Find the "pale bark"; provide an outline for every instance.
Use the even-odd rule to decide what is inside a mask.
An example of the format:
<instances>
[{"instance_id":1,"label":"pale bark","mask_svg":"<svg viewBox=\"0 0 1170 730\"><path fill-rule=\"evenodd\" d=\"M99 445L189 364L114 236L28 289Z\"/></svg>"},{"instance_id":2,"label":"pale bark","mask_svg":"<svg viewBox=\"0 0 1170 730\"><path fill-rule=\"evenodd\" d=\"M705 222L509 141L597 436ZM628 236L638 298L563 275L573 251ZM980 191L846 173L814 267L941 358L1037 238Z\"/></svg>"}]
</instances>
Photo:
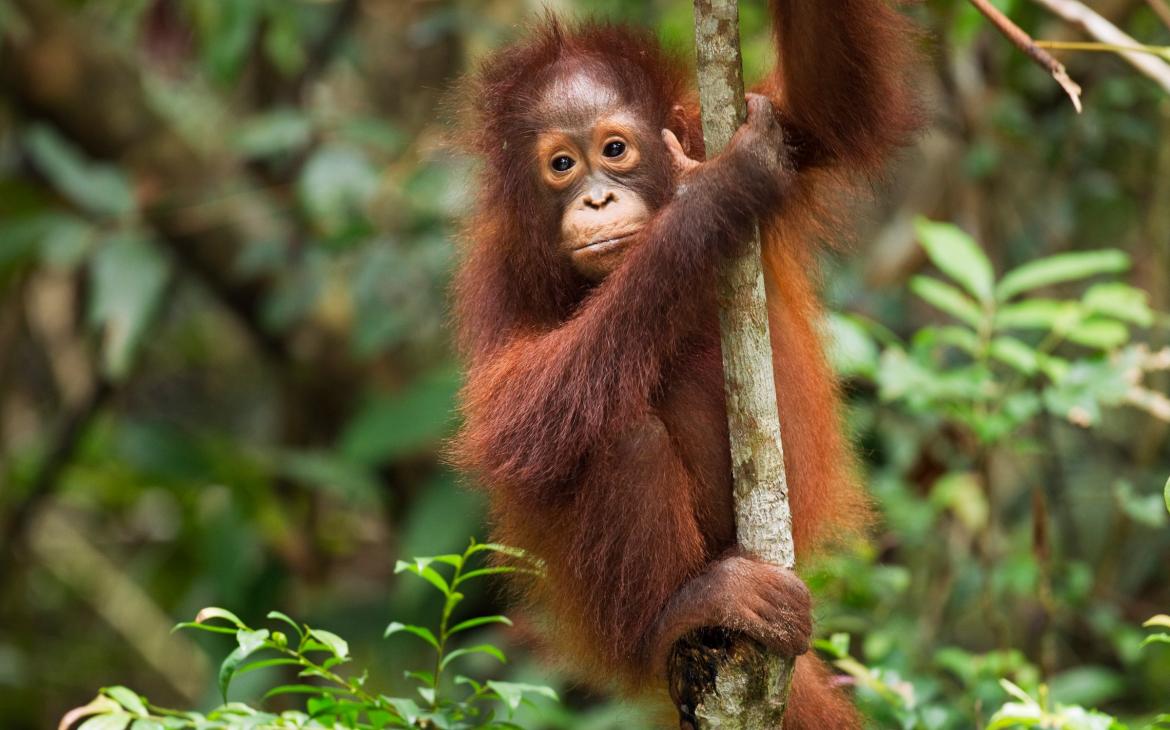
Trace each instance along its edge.
<instances>
[{"instance_id":1,"label":"pale bark","mask_svg":"<svg viewBox=\"0 0 1170 730\"><path fill-rule=\"evenodd\" d=\"M1030 36L987 0L970 0L973 5L999 29L1002 33L1035 62L1051 74L1054 79L1066 92L1078 113L1082 113L1081 87L1070 78L1064 66L1036 43Z\"/></svg>"},{"instance_id":2,"label":"pale bark","mask_svg":"<svg viewBox=\"0 0 1170 730\"><path fill-rule=\"evenodd\" d=\"M1037 4L1066 21L1080 28L1089 36L1097 41L1120 49L1142 47L1140 43L1120 29L1103 16L1077 0L1032 0ZM1118 54L1137 70L1156 82L1165 92L1170 93L1170 64L1155 55L1137 50L1119 50Z\"/></svg>"},{"instance_id":3,"label":"pale bark","mask_svg":"<svg viewBox=\"0 0 1170 730\"><path fill-rule=\"evenodd\" d=\"M792 569L795 559L772 362L758 229L743 254L722 267L719 283L721 336L734 487L738 541L742 548L774 564ZM722 636L716 631L680 641L671 658L671 689L685 724L692 721L700 728L780 728L793 666L791 659L766 653L751 640ZM720 152L747 116L739 44L737 0L694 0L698 78L705 146L709 158Z\"/></svg>"}]
</instances>

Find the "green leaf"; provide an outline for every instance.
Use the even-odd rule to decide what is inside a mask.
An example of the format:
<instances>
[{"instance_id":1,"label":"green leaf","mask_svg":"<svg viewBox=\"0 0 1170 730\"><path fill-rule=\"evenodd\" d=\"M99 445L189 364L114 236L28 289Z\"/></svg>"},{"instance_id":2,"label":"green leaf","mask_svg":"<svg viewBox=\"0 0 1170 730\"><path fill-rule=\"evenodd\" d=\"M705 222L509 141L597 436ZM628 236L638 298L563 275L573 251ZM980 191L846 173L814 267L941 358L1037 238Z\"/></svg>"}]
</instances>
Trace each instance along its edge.
<instances>
[{"instance_id":1,"label":"green leaf","mask_svg":"<svg viewBox=\"0 0 1170 730\"><path fill-rule=\"evenodd\" d=\"M298 8L294 5L279 3L268 6L264 36L264 48L267 56L278 69L286 76L292 76L303 69L307 61L306 46L302 38L298 20Z\"/></svg>"},{"instance_id":2,"label":"green leaf","mask_svg":"<svg viewBox=\"0 0 1170 730\"><path fill-rule=\"evenodd\" d=\"M327 667L310 666L304 668L298 672L297 676L303 678L316 677L331 681Z\"/></svg>"},{"instance_id":3,"label":"green leaf","mask_svg":"<svg viewBox=\"0 0 1170 730\"><path fill-rule=\"evenodd\" d=\"M415 382L400 392L375 396L364 404L347 426L340 440L339 448L344 457L358 464L375 465L434 448L451 430L455 409L455 398L461 383L461 373L457 368L445 367Z\"/></svg>"},{"instance_id":4,"label":"green leaf","mask_svg":"<svg viewBox=\"0 0 1170 730\"><path fill-rule=\"evenodd\" d=\"M1000 686L1010 695L1018 700L1026 706L1034 706L1038 707L1038 703L1021 688L1006 678L1001 678L999 681Z\"/></svg>"},{"instance_id":5,"label":"green leaf","mask_svg":"<svg viewBox=\"0 0 1170 730\"><path fill-rule=\"evenodd\" d=\"M382 492L381 485L369 467L354 463L330 450L307 451L282 450L275 453L275 470L299 483L309 485L332 492L347 503L377 504Z\"/></svg>"},{"instance_id":6,"label":"green leaf","mask_svg":"<svg viewBox=\"0 0 1170 730\"><path fill-rule=\"evenodd\" d=\"M1047 330L1063 332L1078 323L1082 316L1082 309L1077 303L1040 298L1035 298L1003 306L996 312L995 325L997 330L1023 329L1028 330Z\"/></svg>"},{"instance_id":7,"label":"green leaf","mask_svg":"<svg viewBox=\"0 0 1170 730\"><path fill-rule=\"evenodd\" d=\"M440 671L456 659L463 656L480 653L489 655L495 658L502 663L507 663L506 657L501 650L489 644L482 644L476 646L458 649L451 652L444 656L440 663Z\"/></svg>"},{"instance_id":8,"label":"green leaf","mask_svg":"<svg viewBox=\"0 0 1170 730\"><path fill-rule=\"evenodd\" d=\"M384 153L392 155L396 155L408 144L410 137L405 131L396 127L387 120L374 116L360 116L345 118L336 132L342 138L365 147L375 148Z\"/></svg>"},{"instance_id":9,"label":"green leaf","mask_svg":"<svg viewBox=\"0 0 1170 730\"><path fill-rule=\"evenodd\" d=\"M1109 249L1096 251L1064 253L1027 263L1005 275L996 290L996 296L999 301L1005 301L1021 293L1043 287L1107 273L1115 273L1127 270L1131 264L1128 255L1119 250Z\"/></svg>"},{"instance_id":10,"label":"green leaf","mask_svg":"<svg viewBox=\"0 0 1170 730\"><path fill-rule=\"evenodd\" d=\"M130 184L118 168L108 164L92 163L84 157L80 150L51 128L38 124L31 127L24 136L24 144L35 165L52 183L55 188L77 205L89 212L100 216L119 217L129 214L135 207L135 200Z\"/></svg>"},{"instance_id":11,"label":"green leaf","mask_svg":"<svg viewBox=\"0 0 1170 730\"><path fill-rule=\"evenodd\" d=\"M856 318L833 312L825 320L825 341L828 345L828 354L835 371L842 377L857 375L872 377L876 371L879 357L878 347L866 329Z\"/></svg>"},{"instance_id":12,"label":"green leaf","mask_svg":"<svg viewBox=\"0 0 1170 730\"><path fill-rule=\"evenodd\" d=\"M126 730L133 717L126 714L110 714L91 717L80 725L76 730Z\"/></svg>"},{"instance_id":13,"label":"green leaf","mask_svg":"<svg viewBox=\"0 0 1170 730\"><path fill-rule=\"evenodd\" d=\"M944 326L940 327L927 327L920 330L915 336L914 347L919 346L918 337L924 333L929 333L927 337L932 337L940 344L949 345L957 348L972 356L977 356L981 347L978 335L970 330L957 326Z\"/></svg>"},{"instance_id":14,"label":"green leaf","mask_svg":"<svg viewBox=\"0 0 1170 730\"><path fill-rule=\"evenodd\" d=\"M433 569L424 563L420 562L420 559L415 559L415 562L397 561L395 569L396 574L404 571L412 573L426 580L447 596L451 596L451 589L446 580Z\"/></svg>"},{"instance_id":15,"label":"green leaf","mask_svg":"<svg viewBox=\"0 0 1170 730\"><path fill-rule=\"evenodd\" d=\"M849 656L851 639L849 634L841 632L833 633L828 639L821 639L814 642L815 648L825 652L836 659L841 659Z\"/></svg>"},{"instance_id":16,"label":"green leaf","mask_svg":"<svg viewBox=\"0 0 1170 730\"><path fill-rule=\"evenodd\" d=\"M363 216L365 208L374 196L380 181L377 171L360 149L341 144L332 144L320 147L305 164L299 183L299 197L310 218L323 233L334 236L341 234Z\"/></svg>"},{"instance_id":17,"label":"green leaf","mask_svg":"<svg viewBox=\"0 0 1170 730\"><path fill-rule=\"evenodd\" d=\"M116 702L103 694L99 694L85 705L71 709L61 719L59 726L65 728L73 727L78 720L96 715L108 715L112 713L120 713L122 707Z\"/></svg>"},{"instance_id":18,"label":"green leaf","mask_svg":"<svg viewBox=\"0 0 1170 730\"><path fill-rule=\"evenodd\" d=\"M1053 700L1066 705L1098 706L1118 698L1126 689L1125 678L1117 672L1105 667L1088 665L1072 668L1053 676L1049 682L1051 696Z\"/></svg>"},{"instance_id":19,"label":"green leaf","mask_svg":"<svg viewBox=\"0 0 1170 730\"><path fill-rule=\"evenodd\" d=\"M225 620L231 623L238 629L247 629L246 625L232 612L222 608L214 607L205 607L199 611L194 621L197 624L203 624L212 619L218 619Z\"/></svg>"},{"instance_id":20,"label":"green leaf","mask_svg":"<svg viewBox=\"0 0 1170 730\"><path fill-rule=\"evenodd\" d=\"M238 646L224 660L221 664L218 675L218 685L223 701L227 701L229 687L237 669L247 657L263 647L268 635L268 630L252 631L241 629L237 634Z\"/></svg>"},{"instance_id":21,"label":"green leaf","mask_svg":"<svg viewBox=\"0 0 1170 730\"><path fill-rule=\"evenodd\" d=\"M1136 491L1132 483L1126 480L1122 479L1116 482L1113 489L1114 497L1122 513L1137 524L1154 529L1165 527L1170 518L1162 508L1162 495L1156 494L1142 494ZM1078 703L1082 704L1097 704L1095 703Z\"/></svg>"},{"instance_id":22,"label":"green leaf","mask_svg":"<svg viewBox=\"0 0 1170 730\"><path fill-rule=\"evenodd\" d=\"M261 18L262 3L246 2L191 3L191 8L196 14L197 27L203 29L203 61L208 71L217 81L224 83L234 81L244 64L252 47L254 35Z\"/></svg>"},{"instance_id":23,"label":"green leaf","mask_svg":"<svg viewBox=\"0 0 1170 730\"><path fill-rule=\"evenodd\" d=\"M112 686L101 689L102 693L114 700L124 709L133 714L142 717L150 715L143 701L138 694L123 686Z\"/></svg>"},{"instance_id":24,"label":"green leaf","mask_svg":"<svg viewBox=\"0 0 1170 730\"><path fill-rule=\"evenodd\" d=\"M1033 375L1039 367L1039 354L1031 347L1019 340L1011 337L1002 336L996 338L991 342L989 352L992 357L1026 375Z\"/></svg>"},{"instance_id":25,"label":"green leaf","mask_svg":"<svg viewBox=\"0 0 1170 730\"><path fill-rule=\"evenodd\" d=\"M381 699L392 707L401 719L405 721L408 726L414 726L422 711L417 704L413 700L406 698L392 698L383 695Z\"/></svg>"},{"instance_id":26,"label":"green leaf","mask_svg":"<svg viewBox=\"0 0 1170 730\"><path fill-rule=\"evenodd\" d=\"M1143 627L1147 628L1158 627L1170 629L1170 615L1164 614L1158 614L1146 620L1142 625Z\"/></svg>"},{"instance_id":27,"label":"green leaf","mask_svg":"<svg viewBox=\"0 0 1170 730\"><path fill-rule=\"evenodd\" d=\"M424 627L415 625L410 625L399 622L392 622L386 628L384 632L384 638L388 638L394 634L402 632L407 632L419 637L438 650L439 646L438 640L430 630Z\"/></svg>"},{"instance_id":28,"label":"green leaf","mask_svg":"<svg viewBox=\"0 0 1170 730\"><path fill-rule=\"evenodd\" d=\"M241 648L237 647L221 663L218 675L218 686L222 699L226 702L231 681L238 666L246 659L247 655Z\"/></svg>"},{"instance_id":29,"label":"green leaf","mask_svg":"<svg viewBox=\"0 0 1170 730\"><path fill-rule=\"evenodd\" d=\"M911 281L910 286L911 290L923 299L937 308L976 329L981 328L984 318L984 312L978 305L956 288L935 279L916 275Z\"/></svg>"},{"instance_id":30,"label":"green leaf","mask_svg":"<svg viewBox=\"0 0 1170 730\"><path fill-rule=\"evenodd\" d=\"M462 555L454 553L431 556L425 559L431 562L441 562L452 566L456 568L460 568L463 566L464 560Z\"/></svg>"},{"instance_id":31,"label":"green leaf","mask_svg":"<svg viewBox=\"0 0 1170 730\"><path fill-rule=\"evenodd\" d=\"M48 266L64 270L71 271L81 264L92 249L98 230L88 222L72 216L63 215L48 217L51 224L40 244L40 258Z\"/></svg>"},{"instance_id":32,"label":"green leaf","mask_svg":"<svg viewBox=\"0 0 1170 730\"><path fill-rule=\"evenodd\" d=\"M503 624L508 626L512 626L513 622L505 616L499 615L490 615L469 619L459 623L449 630L449 635L487 624Z\"/></svg>"},{"instance_id":33,"label":"green leaf","mask_svg":"<svg viewBox=\"0 0 1170 730\"><path fill-rule=\"evenodd\" d=\"M978 534L988 523L990 511L989 506L978 476L969 472L951 472L938 479L931 488L930 499L931 504L946 508L954 514L957 520L973 534Z\"/></svg>"},{"instance_id":34,"label":"green leaf","mask_svg":"<svg viewBox=\"0 0 1170 730\"><path fill-rule=\"evenodd\" d=\"M1164 499L1167 511L1170 512L1170 479L1169 477L1164 488Z\"/></svg>"},{"instance_id":35,"label":"green leaf","mask_svg":"<svg viewBox=\"0 0 1170 730\"><path fill-rule=\"evenodd\" d=\"M1144 638L1139 647L1144 647L1151 644L1170 644L1170 634L1162 633L1150 635Z\"/></svg>"},{"instance_id":36,"label":"green leaf","mask_svg":"<svg viewBox=\"0 0 1170 730\"><path fill-rule=\"evenodd\" d=\"M1153 324L1154 314L1149 305L1147 291L1119 282L1112 282L1093 285L1085 294L1081 302L1089 312L1101 314L1142 327L1148 327Z\"/></svg>"},{"instance_id":37,"label":"green leaf","mask_svg":"<svg viewBox=\"0 0 1170 730\"><path fill-rule=\"evenodd\" d=\"M481 568L466 572L460 576L457 585L460 585L470 580L488 575L507 574L519 572L532 572L524 569L508 566L491 566L493 567Z\"/></svg>"},{"instance_id":38,"label":"green leaf","mask_svg":"<svg viewBox=\"0 0 1170 730\"><path fill-rule=\"evenodd\" d=\"M235 671L234 676L239 676L254 671L267 668L279 666L300 666L300 662L294 659L288 658L271 658L273 659L262 660L250 663L239 668Z\"/></svg>"},{"instance_id":39,"label":"green leaf","mask_svg":"<svg viewBox=\"0 0 1170 730\"><path fill-rule=\"evenodd\" d=\"M230 628L219 626L209 625L193 622L182 622L175 625L172 629L172 633L182 629L195 629L212 633L218 633L222 634L235 635L237 630Z\"/></svg>"},{"instance_id":40,"label":"green leaf","mask_svg":"<svg viewBox=\"0 0 1170 730\"><path fill-rule=\"evenodd\" d=\"M311 119L299 110L286 108L274 110L247 120L237 132L233 141L233 146L247 157L268 157L297 150L305 147L311 142L313 129Z\"/></svg>"},{"instance_id":41,"label":"green leaf","mask_svg":"<svg viewBox=\"0 0 1170 730\"><path fill-rule=\"evenodd\" d=\"M405 671L404 676L417 681L424 685L434 685L434 676L431 672L419 670L414 671Z\"/></svg>"},{"instance_id":42,"label":"green leaf","mask_svg":"<svg viewBox=\"0 0 1170 730\"><path fill-rule=\"evenodd\" d=\"M948 404L988 400L994 392L994 384L988 371L980 366L954 367L940 373L932 364L925 364L896 347L889 347L883 353L878 374L879 395L883 401L905 400L912 409L928 411L938 408L941 403Z\"/></svg>"},{"instance_id":43,"label":"green leaf","mask_svg":"<svg viewBox=\"0 0 1170 730\"><path fill-rule=\"evenodd\" d=\"M501 698L510 709L514 710L518 708L526 695L533 694L543 696L555 701L559 701L557 693L552 689L546 686L490 680L485 684Z\"/></svg>"},{"instance_id":44,"label":"green leaf","mask_svg":"<svg viewBox=\"0 0 1170 730\"><path fill-rule=\"evenodd\" d=\"M10 268L22 265L32 257L56 223L57 215L45 213L37 213L21 216L7 215L0 220L0 273Z\"/></svg>"},{"instance_id":45,"label":"green leaf","mask_svg":"<svg viewBox=\"0 0 1170 730\"><path fill-rule=\"evenodd\" d=\"M417 692L428 704L435 705L435 691L433 687L422 686L417 688Z\"/></svg>"},{"instance_id":46,"label":"green leaf","mask_svg":"<svg viewBox=\"0 0 1170 730\"><path fill-rule=\"evenodd\" d=\"M1081 360L1069 367L1064 375L1053 386L1044 390L1044 400L1049 411L1066 418L1083 427L1094 425L1100 420L1102 405L1115 406L1124 404L1132 387L1128 379L1132 364L1124 357L1092 361ZM1127 349L1123 354L1137 353Z\"/></svg>"},{"instance_id":47,"label":"green leaf","mask_svg":"<svg viewBox=\"0 0 1170 730\"><path fill-rule=\"evenodd\" d=\"M269 629L249 630L243 629L238 631L236 637L239 648L243 649L250 654L263 646L270 636Z\"/></svg>"},{"instance_id":48,"label":"green leaf","mask_svg":"<svg viewBox=\"0 0 1170 730\"><path fill-rule=\"evenodd\" d=\"M348 644L344 639L333 633L322 629L310 628L309 633L324 645L336 656L340 658L349 658L349 649Z\"/></svg>"},{"instance_id":49,"label":"green leaf","mask_svg":"<svg viewBox=\"0 0 1170 730\"><path fill-rule=\"evenodd\" d=\"M916 222L916 228L920 242L935 266L959 283L980 302L988 303L992 301L994 276L991 264L975 240L953 224L933 222L921 217Z\"/></svg>"},{"instance_id":50,"label":"green leaf","mask_svg":"<svg viewBox=\"0 0 1170 730\"><path fill-rule=\"evenodd\" d=\"M290 684L276 687L270 690L263 695L263 699L268 699L275 696L289 694L303 694L316 695L323 694L333 696L341 695L346 696L352 696L352 693L345 689L339 687L321 686L302 684Z\"/></svg>"},{"instance_id":51,"label":"green leaf","mask_svg":"<svg viewBox=\"0 0 1170 730\"><path fill-rule=\"evenodd\" d=\"M282 621L292 627L299 636L304 637L304 632L300 625L290 617L280 611L272 610L265 615L269 619Z\"/></svg>"},{"instance_id":52,"label":"green leaf","mask_svg":"<svg viewBox=\"0 0 1170 730\"><path fill-rule=\"evenodd\" d=\"M106 241L92 258L90 264L91 293L90 316L93 323L101 328L103 336L102 361L105 372L114 379L121 379L127 375L138 347L145 333L152 315L162 298L169 273L169 263L148 243L136 237L122 235Z\"/></svg>"},{"instance_id":53,"label":"green leaf","mask_svg":"<svg viewBox=\"0 0 1170 730\"><path fill-rule=\"evenodd\" d=\"M1005 703L993 716L991 721L987 726L987 730L1007 730L1013 728L1023 727L1028 728L1043 727L1044 718L1043 711L1039 706L1025 705L1018 703Z\"/></svg>"},{"instance_id":54,"label":"green leaf","mask_svg":"<svg viewBox=\"0 0 1170 730\"><path fill-rule=\"evenodd\" d=\"M1097 318L1093 318L1082 322L1066 333L1067 339L1073 342L1092 348L1103 350L1113 350L1128 342L1130 338L1129 332L1126 326L1116 321Z\"/></svg>"}]
</instances>

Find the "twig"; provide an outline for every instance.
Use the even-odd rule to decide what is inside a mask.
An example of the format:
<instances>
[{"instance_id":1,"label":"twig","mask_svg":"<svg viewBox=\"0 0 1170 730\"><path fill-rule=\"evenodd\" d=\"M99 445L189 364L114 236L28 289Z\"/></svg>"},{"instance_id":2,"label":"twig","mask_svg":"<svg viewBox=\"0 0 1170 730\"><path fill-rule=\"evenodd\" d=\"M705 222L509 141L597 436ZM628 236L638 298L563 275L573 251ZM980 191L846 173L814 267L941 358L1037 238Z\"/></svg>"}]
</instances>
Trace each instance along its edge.
<instances>
[{"instance_id":1,"label":"twig","mask_svg":"<svg viewBox=\"0 0 1170 730\"><path fill-rule=\"evenodd\" d=\"M1032 37L986 0L969 0L973 5L1009 40L1034 61L1048 72L1067 93L1078 113L1082 113L1081 87L1069 77L1064 66L1040 46Z\"/></svg>"},{"instance_id":2,"label":"twig","mask_svg":"<svg viewBox=\"0 0 1170 730\"><path fill-rule=\"evenodd\" d=\"M1076 0L1032 0L1064 20L1079 27L1089 36L1100 42L1119 47L1143 46L1102 16ZM1119 51L1119 55L1140 72L1158 83L1166 92L1170 94L1170 64L1150 54L1129 50Z\"/></svg>"},{"instance_id":3,"label":"twig","mask_svg":"<svg viewBox=\"0 0 1170 730\"><path fill-rule=\"evenodd\" d=\"M1095 42L1057 41L1037 40L1036 44L1044 49L1096 52L1105 52L1117 54L1126 53L1147 53L1170 61L1170 46L1139 45L1133 46L1125 46Z\"/></svg>"}]
</instances>

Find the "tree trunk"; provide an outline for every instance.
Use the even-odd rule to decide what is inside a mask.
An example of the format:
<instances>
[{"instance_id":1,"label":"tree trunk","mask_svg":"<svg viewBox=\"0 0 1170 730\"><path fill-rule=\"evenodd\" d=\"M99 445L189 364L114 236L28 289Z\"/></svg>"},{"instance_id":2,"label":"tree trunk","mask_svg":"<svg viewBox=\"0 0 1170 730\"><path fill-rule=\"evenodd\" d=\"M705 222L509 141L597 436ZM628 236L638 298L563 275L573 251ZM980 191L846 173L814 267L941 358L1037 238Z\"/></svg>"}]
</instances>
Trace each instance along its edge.
<instances>
[{"instance_id":1,"label":"tree trunk","mask_svg":"<svg viewBox=\"0 0 1170 730\"><path fill-rule=\"evenodd\" d=\"M724 263L719 280L721 339L729 425L738 541L743 549L778 565L792 569L795 559L768 326L758 227L744 255ZM682 727L756 730L781 727L794 661L769 653L748 638L714 628L694 633L677 643L670 658L669 681ZM708 157L718 154L747 116L740 54L737 0L694 0L698 77L705 144Z\"/></svg>"}]
</instances>

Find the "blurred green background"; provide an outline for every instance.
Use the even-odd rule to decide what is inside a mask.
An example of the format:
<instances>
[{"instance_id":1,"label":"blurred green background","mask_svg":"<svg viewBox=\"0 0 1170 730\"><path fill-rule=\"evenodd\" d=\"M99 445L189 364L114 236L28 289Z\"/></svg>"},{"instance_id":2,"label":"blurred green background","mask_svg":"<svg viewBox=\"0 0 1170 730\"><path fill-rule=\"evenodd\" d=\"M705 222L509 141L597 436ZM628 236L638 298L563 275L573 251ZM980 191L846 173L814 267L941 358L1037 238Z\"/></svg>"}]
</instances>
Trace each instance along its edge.
<instances>
[{"instance_id":1,"label":"blurred green background","mask_svg":"<svg viewBox=\"0 0 1170 730\"><path fill-rule=\"evenodd\" d=\"M588 12L646 25L688 55L692 20L687 0L540 2L524 0L0 0L0 727L45 728L104 684L130 684L161 703L201 706L214 702L214 668L224 643L169 632L205 605L223 605L254 621L274 607L343 634L376 679L394 686L415 647L380 639L388 618L424 621L436 597L393 573L395 558L456 550L483 532L483 503L441 461L461 372L451 348L446 294L474 165L449 145L457 79L485 53L511 39L546 5L570 15ZM1111 53L1062 56L1084 90L1085 113L1077 116L1058 87L962 1L933 0L912 10L928 31L921 80L934 122L862 211L858 238L849 255L827 261L826 296L836 313L837 360L846 378L849 415L881 516L871 541L815 566L808 576L819 596L820 632L850 632L853 653L914 697L914 716L873 709L876 724L894 727L973 727L1006 697L993 680L1007 675L1026 687L1046 678L1058 698L1137 718L1170 707L1170 646L1140 648L1142 619L1170 611L1170 528L1160 492L1170 473L1170 363L1136 366L1146 398L1092 391L1094 371L1170 344L1164 314L1170 307L1170 96ZM1091 385L1050 396L1026 368L1008 384L1028 402L993 422L981 397L943 389L922 401L907 396L966 366L944 355L926 375L898 364L903 341L921 356L946 317L909 289L912 276L935 271L918 241L917 215L956 223L974 238L999 273L1042 256L1107 248L1121 250L1132 265L1110 268L1143 302L1117 339L1087 325L1054 350ZM634 727L629 711L570 688L564 706L530 721L549 727ZM1100 0L1095 9L1144 43L1170 45L1170 30L1146 1ZM761 75L770 51L763 0L741 3L748 79ZM1029 2L998 3L1037 37L1078 41L1078 31ZM494 638L518 658L503 674L553 681L526 652L522 628ZM1055 282L1045 299L1079 297L1084 285ZM501 590L471 597L483 612L500 605ZM242 677L233 693L256 695Z\"/></svg>"}]
</instances>

